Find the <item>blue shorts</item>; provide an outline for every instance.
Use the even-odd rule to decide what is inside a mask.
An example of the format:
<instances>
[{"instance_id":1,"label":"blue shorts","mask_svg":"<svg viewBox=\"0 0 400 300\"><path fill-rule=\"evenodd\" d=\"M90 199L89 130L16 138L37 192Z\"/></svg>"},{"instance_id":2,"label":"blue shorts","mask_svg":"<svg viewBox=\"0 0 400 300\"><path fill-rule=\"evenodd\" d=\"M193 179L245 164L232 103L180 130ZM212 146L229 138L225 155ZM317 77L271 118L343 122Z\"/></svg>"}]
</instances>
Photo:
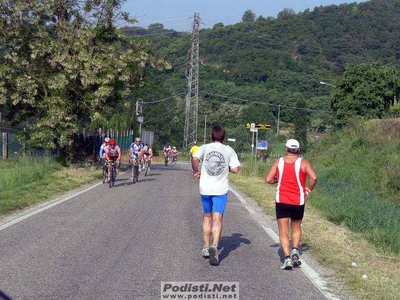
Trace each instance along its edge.
<instances>
[{"instance_id":1,"label":"blue shorts","mask_svg":"<svg viewBox=\"0 0 400 300\"><path fill-rule=\"evenodd\" d=\"M215 212L219 213L224 214L225 209L228 197L227 198L227 194L223 194L225 195L212 196L208 195L201 195L202 202L203 206L203 209L204 213L210 213Z\"/></svg>"}]
</instances>

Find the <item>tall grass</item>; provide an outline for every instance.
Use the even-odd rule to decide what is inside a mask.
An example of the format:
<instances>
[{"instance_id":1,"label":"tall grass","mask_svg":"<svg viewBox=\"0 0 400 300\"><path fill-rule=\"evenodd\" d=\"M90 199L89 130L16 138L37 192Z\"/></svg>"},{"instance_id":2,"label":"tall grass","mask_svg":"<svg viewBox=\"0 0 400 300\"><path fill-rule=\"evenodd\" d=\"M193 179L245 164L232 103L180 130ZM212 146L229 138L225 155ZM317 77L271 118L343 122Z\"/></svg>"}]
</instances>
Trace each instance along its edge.
<instances>
[{"instance_id":1,"label":"tall grass","mask_svg":"<svg viewBox=\"0 0 400 300\"><path fill-rule=\"evenodd\" d=\"M53 159L49 157L22 157L17 159L0 160L0 215L8 213L26 207L36 202L31 200L34 198L39 198L47 192L42 190L46 187L41 187L40 182L45 183L44 179L48 179L55 171L62 169L62 166Z\"/></svg>"},{"instance_id":2,"label":"tall grass","mask_svg":"<svg viewBox=\"0 0 400 300\"><path fill-rule=\"evenodd\" d=\"M390 120L375 120L350 124L348 128L322 140L315 145L315 149L310 157L319 176L319 181L311 205L317 208L332 222L338 224L344 224L354 231L360 233L377 247L394 254L400 254L400 131L400 120L394 119Z\"/></svg>"},{"instance_id":3,"label":"tall grass","mask_svg":"<svg viewBox=\"0 0 400 300\"><path fill-rule=\"evenodd\" d=\"M336 224L344 224L352 230L362 235L378 248L392 254L400 254L400 119L356 121L347 128L320 139L314 146L314 150L307 154L307 158L311 161L319 177L318 183L312 198L308 204L318 209L330 221ZM266 164L261 161L255 163L253 158L247 158L240 162L245 166L241 174L248 176L265 177L275 157L273 155ZM284 144L279 144L278 149L284 149Z\"/></svg>"},{"instance_id":4,"label":"tall grass","mask_svg":"<svg viewBox=\"0 0 400 300\"><path fill-rule=\"evenodd\" d=\"M6 160L0 160L0 191L12 190L17 189L22 185L36 181L45 177L53 172L62 168L60 164L56 162L52 159L48 157L23 157L18 159Z\"/></svg>"}]
</instances>

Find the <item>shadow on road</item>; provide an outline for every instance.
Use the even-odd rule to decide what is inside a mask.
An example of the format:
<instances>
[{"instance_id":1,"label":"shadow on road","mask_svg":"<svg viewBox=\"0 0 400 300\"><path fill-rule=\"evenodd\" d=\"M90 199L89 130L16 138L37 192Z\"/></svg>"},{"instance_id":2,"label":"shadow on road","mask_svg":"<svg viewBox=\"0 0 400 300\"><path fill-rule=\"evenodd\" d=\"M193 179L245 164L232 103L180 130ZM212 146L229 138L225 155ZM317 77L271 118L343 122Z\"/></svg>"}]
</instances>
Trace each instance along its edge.
<instances>
[{"instance_id":1,"label":"shadow on road","mask_svg":"<svg viewBox=\"0 0 400 300\"><path fill-rule=\"evenodd\" d=\"M8 300L12 300L12 299L0 290L0 299Z\"/></svg>"},{"instance_id":2,"label":"shadow on road","mask_svg":"<svg viewBox=\"0 0 400 300\"><path fill-rule=\"evenodd\" d=\"M251 244L250 240L246 239L247 238L242 238L242 234L239 233L235 233L231 235L233 236L222 236L218 245L224 249L219 253L219 260L221 261L225 258L229 256L230 252L233 251L239 247L242 243L245 244Z\"/></svg>"}]
</instances>

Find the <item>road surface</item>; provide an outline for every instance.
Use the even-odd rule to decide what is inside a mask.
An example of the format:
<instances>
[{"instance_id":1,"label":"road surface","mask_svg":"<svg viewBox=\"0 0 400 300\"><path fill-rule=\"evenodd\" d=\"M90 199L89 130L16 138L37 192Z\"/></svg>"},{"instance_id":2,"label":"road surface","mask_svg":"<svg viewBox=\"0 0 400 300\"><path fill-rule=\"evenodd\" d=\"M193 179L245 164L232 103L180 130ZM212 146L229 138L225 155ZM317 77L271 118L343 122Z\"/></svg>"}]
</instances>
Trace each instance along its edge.
<instances>
[{"instance_id":1,"label":"road surface","mask_svg":"<svg viewBox=\"0 0 400 300\"><path fill-rule=\"evenodd\" d=\"M224 227L220 247L220 267L212 266L201 256L202 240L201 224L202 220L202 208L198 190L198 181L193 179L190 166L185 162L170 166L154 165L146 178L141 172L138 184L131 183L129 170L118 176L115 187L109 188L107 184L99 183L77 194L51 202L49 206L44 206L0 224L0 298L33 300L58 299L132 299L136 300L161 299L161 286L167 282L238 283L238 299L335 299L333 293L324 288L323 275L317 273L306 253L301 252L305 263L302 267L288 271L280 269L283 259L276 234L275 222L250 200L240 196L237 192L230 192L224 220Z\"/></svg>"}]
</instances>

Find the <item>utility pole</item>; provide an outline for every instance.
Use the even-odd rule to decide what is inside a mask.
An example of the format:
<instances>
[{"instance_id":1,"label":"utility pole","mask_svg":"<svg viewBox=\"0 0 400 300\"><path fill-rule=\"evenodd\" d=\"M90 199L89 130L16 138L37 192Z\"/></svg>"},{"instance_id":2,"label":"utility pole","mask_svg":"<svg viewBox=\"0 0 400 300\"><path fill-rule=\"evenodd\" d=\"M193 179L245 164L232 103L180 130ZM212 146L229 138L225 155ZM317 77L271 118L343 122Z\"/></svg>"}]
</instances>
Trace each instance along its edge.
<instances>
[{"instance_id":1,"label":"utility pole","mask_svg":"<svg viewBox=\"0 0 400 300\"><path fill-rule=\"evenodd\" d=\"M200 18L198 13L194 13L194 18L192 32L191 44L191 48L188 52L189 59L186 71L186 76L188 80L188 91L186 95L186 103L185 126L184 131L183 150L186 152L191 145L192 145L194 141L197 141L198 117L198 97L199 75L199 36Z\"/></svg>"},{"instance_id":2,"label":"utility pole","mask_svg":"<svg viewBox=\"0 0 400 300\"><path fill-rule=\"evenodd\" d=\"M281 105L279 105L278 108L278 118L277 127L277 131L276 135L279 136L280 124L280 117Z\"/></svg>"},{"instance_id":3,"label":"utility pole","mask_svg":"<svg viewBox=\"0 0 400 300\"><path fill-rule=\"evenodd\" d=\"M140 97L136 102L136 110L137 120L139 124L139 137L141 138L142 135L141 128L144 118L143 117L143 109L142 107L143 101Z\"/></svg>"},{"instance_id":4,"label":"utility pole","mask_svg":"<svg viewBox=\"0 0 400 300\"><path fill-rule=\"evenodd\" d=\"M207 115L205 115L205 119L204 130L204 145L206 142L207 128Z\"/></svg>"}]
</instances>

